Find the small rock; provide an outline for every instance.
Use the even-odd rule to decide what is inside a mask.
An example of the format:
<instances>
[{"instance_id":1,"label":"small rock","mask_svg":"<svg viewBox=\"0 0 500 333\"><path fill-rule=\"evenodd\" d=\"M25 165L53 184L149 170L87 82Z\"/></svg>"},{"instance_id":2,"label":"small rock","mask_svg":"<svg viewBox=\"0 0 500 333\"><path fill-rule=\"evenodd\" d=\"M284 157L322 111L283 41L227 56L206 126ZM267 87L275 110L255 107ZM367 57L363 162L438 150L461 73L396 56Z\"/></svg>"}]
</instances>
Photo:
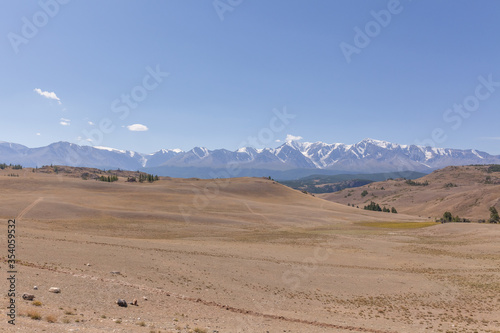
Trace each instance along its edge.
<instances>
[{"instance_id":1,"label":"small rock","mask_svg":"<svg viewBox=\"0 0 500 333\"><path fill-rule=\"evenodd\" d=\"M117 275L121 275L121 272L117 271L111 271L111 274Z\"/></svg>"},{"instance_id":2,"label":"small rock","mask_svg":"<svg viewBox=\"0 0 500 333\"><path fill-rule=\"evenodd\" d=\"M146 296L143 296L143 300L148 300Z\"/></svg>"},{"instance_id":3,"label":"small rock","mask_svg":"<svg viewBox=\"0 0 500 333\"><path fill-rule=\"evenodd\" d=\"M137 299L134 299L133 301L128 304L138 306L138 302Z\"/></svg>"},{"instance_id":4,"label":"small rock","mask_svg":"<svg viewBox=\"0 0 500 333\"><path fill-rule=\"evenodd\" d=\"M24 293L22 296L23 299L26 300L32 301L35 297L33 294Z\"/></svg>"},{"instance_id":5,"label":"small rock","mask_svg":"<svg viewBox=\"0 0 500 333\"><path fill-rule=\"evenodd\" d=\"M49 290L49 292L55 293L59 293L61 292L60 288L55 287L51 287Z\"/></svg>"},{"instance_id":6,"label":"small rock","mask_svg":"<svg viewBox=\"0 0 500 333\"><path fill-rule=\"evenodd\" d=\"M118 299L116 303L118 306L123 307L127 307L127 303L126 301L122 299Z\"/></svg>"},{"instance_id":7,"label":"small rock","mask_svg":"<svg viewBox=\"0 0 500 333\"><path fill-rule=\"evenodd\" d=\"M87 263L86 266L90 267L91 266L90 263Z\"/></svg>"},{"instance_id":8,"label":"small rock","mask_svg":"<svg viewBox=\"0 0 500 333\"><path fill-rule=\"evenodd\" d=\"M33 287L34 290L38 290L38 287L36 286Z\"/></svg>"}]
</instances>

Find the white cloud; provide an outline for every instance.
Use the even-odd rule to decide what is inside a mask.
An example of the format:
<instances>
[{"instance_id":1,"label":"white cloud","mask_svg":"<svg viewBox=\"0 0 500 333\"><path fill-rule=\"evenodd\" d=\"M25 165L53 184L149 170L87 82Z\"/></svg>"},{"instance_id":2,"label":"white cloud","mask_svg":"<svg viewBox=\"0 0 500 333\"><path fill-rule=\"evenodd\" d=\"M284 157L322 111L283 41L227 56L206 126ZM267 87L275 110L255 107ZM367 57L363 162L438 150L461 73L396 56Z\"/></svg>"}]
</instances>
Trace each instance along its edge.
<instances>
[{"instance_id":1,"label":"white cloud","mask_svg":"<svg viewBox=\"0 0 500 333\"><path fill-rule=\"evenodd\" d=\"M42 134L40 133L36 133L37 136L40 136Z\"/></svg>"},{"instance_id":2,"label":"white cloud","mask_svg":"<svg viewBox=\"0 0 500 333\"><path fill-rule=\"evenodd\" d=\"M79 136L77 137L77 141L84 143L87 142L92 142L93 140L89 138L84 139L83 137Z\"/></svg>"},{"instance_id":3,"label":"white cloud","mask_svg":"<svg viewBox=\"0 0 500 333\"><path fill-rule=\"evenodd\" d=\"M88 121L88 124L92 126L95 124L91 121Z\"/></svg>"},{"instance_id":4,"label":"white cloud","mask_svg":"<svg viewBox=\"0 0 500 333\"><path fill-rule=\"evenodd\" d=\"M148 131L148 127L144 125L140 124L135 124L127 126L127 129L131 131Z\"/></svg>"},{"instance_id":5,"label":"white cloud","mask_svg":"<svg viewBox=\"0 0 500 333\"><path fill-rule=\"evenodd\" d=\"M286 142L299 141L303 139L304 138L300 136L296 136L289 134L288 134L285 140Z\"/></svg>"},{"instance_id":6,"label":"white cloud","mask_svg":"<svg viewBox=\"0 0 500 333\"><path fill-rule=\"evenodd\" d=\"M282 141L280 139L276 139L275 142L280 143Z\"/></svg>"},{"instance_id":7,"label":"white cloud","mask_svg":"<svg viewBox=\"0 0 500 333\"><path fill-rule=\"evenodd\" d=\"M71 120L65 118L61 118L59 123L64 126L69 126L71 121Z\"/></svg>"},{"instance_id":8,"label":"white cloud","mask_svg":"<svg viewBox=\"0 0 500 333\"><path fill-rule=\"evenodd\" d=\"M55 92L42 91L41 89L37 88L35 88L34 91L40 95L46 98L51 99L58 101L58 104L62 104L60 100L55 93Z\"/></svg>"}]
</instances>

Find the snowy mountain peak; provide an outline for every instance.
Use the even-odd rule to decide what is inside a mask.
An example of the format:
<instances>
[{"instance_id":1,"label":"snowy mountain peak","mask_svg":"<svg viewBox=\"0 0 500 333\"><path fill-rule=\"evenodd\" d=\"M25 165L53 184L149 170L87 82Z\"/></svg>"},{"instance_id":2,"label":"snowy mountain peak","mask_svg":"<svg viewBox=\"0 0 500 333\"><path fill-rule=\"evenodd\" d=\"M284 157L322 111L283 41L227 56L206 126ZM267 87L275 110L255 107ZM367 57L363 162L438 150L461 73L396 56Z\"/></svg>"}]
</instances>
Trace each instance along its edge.
<instances>
[{"instance_id":1,"label":"snowy mountain peak","mask_svg":"<svg viewBox=\"0 0 500 333\"><path fill-rule=\"evenodd\" d=\"M381 148L387 148L395 146L400 146L386 141L373 139L369 138L365 138L358 144L364 143L365 145L367 144L371 144L377 146Z\"/></svg>"},{"instance_id":2,"label":"snowy mountain peak","mask_svg":"<svg viewBox=\"0 0 500 333\"><path fill-rule=\"evenodd\" d=\"M102 146L93 146L93 148L101 150L104 150L112 152L116 152L124 154L127 152L125 150L121 150L113 148L106 147Z\"/></svg>"},{"instance_id":3,"label":"snowy mountain peak","mask_svg":"<svg viewBox=\"0 0 500 333\"><path fill-rule=\"evenodd\" d=\"M400 145L381 140L365 139L360 142L353 144L314 142L287 141L277 148L268 148L258 149L246 147L233 151L223 149L209 150L203 147L196 147L186 152L179 149L163 149L151 154L144 154L136 152L100 146L92 147L60 142L45 147L31 148L14 143L4 142L0 143L0 162L5 163L19 164L30 167L54 164L55 165L83 166L109 169L114 168L129 170L136 170L144 168L182 168L191 167L191 169L202 168L222 169L236 163L243 169L266 170L310 170L314 173L318 169L350 173L371 173L401 171L405 170L425 172L452 165L483 164L500 164L500 156L493 156L487 153L471 149L467 150L427 147L412 145ZM181 174L196 177L196 171L186 170Z\"/></svg>"}]
</instances>

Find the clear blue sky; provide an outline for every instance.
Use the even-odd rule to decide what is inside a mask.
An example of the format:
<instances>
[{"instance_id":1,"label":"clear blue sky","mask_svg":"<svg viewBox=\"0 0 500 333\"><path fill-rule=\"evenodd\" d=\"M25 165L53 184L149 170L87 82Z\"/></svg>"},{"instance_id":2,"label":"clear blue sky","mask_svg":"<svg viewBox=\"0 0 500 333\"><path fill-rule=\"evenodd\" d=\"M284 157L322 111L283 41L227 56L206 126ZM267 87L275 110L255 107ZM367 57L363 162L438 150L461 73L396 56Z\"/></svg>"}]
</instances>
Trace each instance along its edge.
<instances>
[{"instance_id":1,"label":"clear blue sky","mask_svg":"<svg viewBox=\"0 0 500 333\"><path fill-rule=\"evenodd\" d=\"M148 153L164 148L190 149L195 146L235 150L250 137L260 137L257 145L276 147L290 134L311 141L354 143L368 137L404 144L435 143L437 147L474 148L500 155L500 82L500 2L495 0L475 1L449 0L437 1L411 0L391 1L219 0L217 10L211 0L113 1L41 0L48 5L44 10L37 1L4 0L0 6L0 84L1 140L37 147L60 141L127 149ZM286 124L274 121L273 109L284 110L296 116ZM460 115L452 106L469 102ZM156 82L149 72L158 69L163 73ZM477 77L494 82L486 86ZM127 95L132 99L128 103L120 98ZM371 11L380 14L377 22Z\"/></svg>"}]
</instances>

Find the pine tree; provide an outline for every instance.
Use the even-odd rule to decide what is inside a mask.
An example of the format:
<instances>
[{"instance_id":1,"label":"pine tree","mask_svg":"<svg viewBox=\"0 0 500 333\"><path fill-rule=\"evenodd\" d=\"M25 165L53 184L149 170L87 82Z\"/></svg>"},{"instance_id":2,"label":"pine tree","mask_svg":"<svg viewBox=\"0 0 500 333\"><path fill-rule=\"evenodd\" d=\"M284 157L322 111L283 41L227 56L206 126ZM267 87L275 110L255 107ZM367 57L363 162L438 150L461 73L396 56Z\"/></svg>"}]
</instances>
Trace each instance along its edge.
<instances>
[{"instance_id":1,"label":"pine tree","mask_svg":"<svg viewBox=\"0 0 500 333\"><path fill-rule=\"evenodd\" d=\"M452 214L450 213L452 212L448 212L448 211L444 213L443 216L443 220L446 222L451 222L453 218Z\"/></svg>"},{"instance_id":2,"label":"pine tree","mask_svg":"<svg viewBox=\"0 0 500 333\"><path fill-rule=\"evenodd\" d=\"M500 218L499 214L497 210L494 206L493 206L489 208L490 212L490 222L492 223L496 223L500 222Z\"/></svg>"}]
</instances>

